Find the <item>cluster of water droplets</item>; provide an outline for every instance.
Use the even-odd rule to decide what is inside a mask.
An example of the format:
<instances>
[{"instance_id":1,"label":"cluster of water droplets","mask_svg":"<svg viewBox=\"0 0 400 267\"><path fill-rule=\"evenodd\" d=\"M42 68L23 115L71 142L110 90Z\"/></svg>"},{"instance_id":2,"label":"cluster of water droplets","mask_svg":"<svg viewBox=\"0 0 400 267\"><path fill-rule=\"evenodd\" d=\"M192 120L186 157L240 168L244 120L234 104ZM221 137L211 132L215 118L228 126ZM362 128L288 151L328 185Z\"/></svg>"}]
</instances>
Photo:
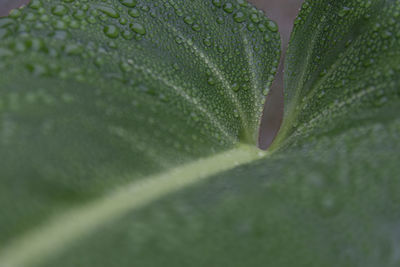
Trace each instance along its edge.
<instances>
[{"instance_id":1,"label":"cluster of water droplets","mask_svg":"<svg viewBox=\"0 0 400 267\"><path fill-rule=\"evenodd\" d=\"M279 56L279 38L276 24L265 18L264 14L244 1L221 1L213 0L202 2L169 1L105 0L94 2L83 0L68 0L60 1L32 0L28 8L12 10L9 17L0 20L0 37L4 40L0 49L0 57L17 57L25 52L30 59L28 63L23 63L28 71L35 76L60 78L79 82L94 83L104 79L123 88L130 86L135 92L142 92L158 98L153 106L168 104L177 106L193 120L195 126L199 121L198 129L206 129L204 135L214 134L221 141L227 138L224 134L232 137L240 130L254 133L257 127L263 101L262 93L266 94L275 74ZM5 69L15 63L6 60L0 64L0 68ZM44 54L55 59L49 61ZM97 75L101 71L105 75Z\"/></svg>"},{"instance_id":2,"label":"cluster of water droplets","mask_svg":"<svg viewBox=\"0 0 400 267\"><path fill-rule=\"evenodd\" d=\"M294 105L293 115L298 113L297 122L293 124L294 129L298 127L297 133L306 132L310 135L315 128L327 130L335 126L336 118L347 115L350 111L356 114L362 110L366 113L374 109L378 109L390 102L399 100L400 92L397 86L400 75L400 67L398 63L400 56L400 6L399 2L369 1L354 1L354 3L336 5L332 4L323 7L331 10L321 17L308 16L311 11L316 12L315 7L310 1L305 4L301 14L297 20L297 30L307 21L313 26L307 29L313 32L313 37L300 37L301 32L296 32L299 37L304 39L298 46L304 48L312 42L304 61L300 58L295 59L297 53L289 54L293 63L288 71L289 96L297 92L297 101ZM307 65L302 69L295 69L297 64ZM322 6L314 2L316 6Z\"/></svg>"}]
</instances>

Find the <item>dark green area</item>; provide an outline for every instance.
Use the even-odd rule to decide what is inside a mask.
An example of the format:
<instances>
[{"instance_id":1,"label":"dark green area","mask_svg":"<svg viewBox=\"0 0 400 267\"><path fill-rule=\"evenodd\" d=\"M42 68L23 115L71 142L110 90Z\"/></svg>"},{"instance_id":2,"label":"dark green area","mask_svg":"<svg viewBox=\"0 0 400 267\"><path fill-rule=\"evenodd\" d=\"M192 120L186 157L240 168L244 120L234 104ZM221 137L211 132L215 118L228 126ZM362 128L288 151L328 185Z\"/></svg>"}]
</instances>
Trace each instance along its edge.
<instances>
[{"instance_id":1,"label":"dark green area","mask_svg":"<svg viewBox=\"0 0 400 267\"><path fill-rule=\"evenodd\" d=\"M0 19L0 231L1 247L14 237L23 233L46 220L47 216L92 200L128 183L196 159L230 149L240 141L255 143L265 90L272 82L279 59L279 34L269 29L270 21L258 10L244 2L232 4L233 15L209 1L68 1L32 0L28 7L12 11L9 17ZM238 23L234 17L239 11L242 17Z\"/></svg>"},{"instance_id":2,"label":"dark green area","mask_svg":"<svg viewBox=\"0 0 400 267\"><path fill-rule=\"evenodd\" d=\"M63 256L45 266L223 266L287 266L306 267L335 266L354 267L398 266L400 262L398 254L400 234L399 228L400 218L399 142L400 120L395 114L400 111L398 104L389 119L384 111L369 120L369 124L336 133L332 133L294 149L289 149L266 160L261 160L211 178L206 182L173 195L128 216L116 223L106 225L95 235L76 246Z\"/></svg>"}]
</instances>

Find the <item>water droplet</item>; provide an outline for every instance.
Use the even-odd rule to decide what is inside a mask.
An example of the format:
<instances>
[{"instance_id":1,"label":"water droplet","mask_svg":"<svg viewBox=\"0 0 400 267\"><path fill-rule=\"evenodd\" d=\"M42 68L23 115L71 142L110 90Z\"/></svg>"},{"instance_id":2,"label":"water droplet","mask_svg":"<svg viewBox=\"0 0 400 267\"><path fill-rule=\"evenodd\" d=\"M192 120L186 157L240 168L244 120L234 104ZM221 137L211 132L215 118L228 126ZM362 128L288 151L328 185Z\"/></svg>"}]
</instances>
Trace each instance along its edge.
<instances>
[{"instance_id":1,"label":"water droplet","mask_svg":"<svg viewBox=\"0 0 400 267\"><path fill-rule=\"evenodd\" d=\"M191 25L194 23L194 19L190 16L187 16L183 19L186 24Z\"/></svg>"},{"instance_id":2,"label":"water droplet","mask_svg":"<svg viewBox=\"0 0 400 267\"><path fill-rule=\"evenodd\" d=\"M59 21L56 21L53 25L56 29L63 30L67 29L67 26L65 22L63 21L57 20Z\"/></svg>"},{"instance_id":3,"label":"water droplet","mask_svg":"<svg viewBox=\"0 0 400 267\"><path fill-rule=\"evenodd\" d=\"M130 10L129 9L128 13L131 17L136 18L140 16L140 13L138 9L134 8Z\"/></svg>"},{"instance_id":4,"label":"water droplet","mask_svg":"<svg viewBox=\"0 0 400 267\"><path fill-rule=\"evenodd\" d=\"M246 19L245 15L243 14L245 13L238 11L240 12L235 13L233 17L235 21L240 23L245 21Z\"/></svg>"},{"instance_id":5,"label":"water droplet","mask_svg":"<svg viewBox=\"0 0 400 267\"><path fill-rule=\"evenodd\" d=\"M89 16L87 19L87 21L91 24L97 23L96 22L96 18L93 16Z\"/></svg>"},{"instance_id":6,"label":"water droplet","mask_svg":"<svg viewBox=\"0 0 400 267\"><path fill-rule=\"evenodd\" d=\"M259 23L260 22L260 18L259 18L258 14L254 13L252 14L251 14L250 18L253 23Z\"/></svg>"},{"instance_id":7,"label":"water droplet","mask_svg":"<svg viewBox=\"0 0 400 267\"><path fill-rule=\"evenodd\" d=\"M118 12L114 9L109 7L103 6L101 6L97 8L97 9L106 15L112 18L119 18L120 16Z\"/></svg>"},{"instance_id":8,"label":"water droplet","mask_svg":"<svg viewBox=\"0 0 400 267\"><path fill-rule=\"evenodd\" d=\"M32 13L29 13L25 15L24 20L31 21L37 20L36 19L36 15Z\"/></svg>"},{"instance_id":9,"label":"water droplet","mask_svg":"<svg viewBox=\"0 0 400 267\"><path fill-rule=\"evenodd\" d=\"M64 50L66 54L71 55L79 55L81 54L83 49L82 48L80 45L76 44L67 44L66 46L65 44Z\"/></svg>"},{"instance_id":10,"label":"water droplet","mask_svg":"<svg viewBox=\"0 0 400 267\"><path fill-rule=\"evenodd\" d=\"M126 62L121 62L120 65L121 70L124 72L130 72L132 69L130 65Z\"/></svg>"},{"instance_id":11,"label":"water droplet","mask_svg":"<svg viewBox=\"0 0 400 267\"><path fill-rule=\"evenodd\" d=\"M222 5L221 0L213 0L212 2L214 6L219 7L223 6Z\"/></svg>"},{"instance_id":12,"label":"water droplet","mask_svg":"<svg viewBox=\"0 0 400 267\"><path fill-rule=\"evenodd\" d=\"M203 41L204 45L208 46L208 47L212 45L211 41L211 37L207 36L209 37L206 37Z\"/></svg>"},{"instance_id":13,"label":"water droplet","mask_svg":"<svg viewBox=\"0 0 400 267\"><path fill-rule=\"evenodd\" d=\"M109 37L110 38L117 38L119 35L119 31L117 27L113 25L109 25L104 27L104 31L105 35Z\"/></svg>"},{"instance_id":14,"label":"water droplet","mask_svg":"<svg viewBox=\"0 0 400 267\"><path fill-rule=\"evenodd\" d=\"M347 7L343 7L342 10L340 10L338 14L340 16L338 17L343 17L350 12L351 9Z\"/></svg>"},{"instance_id":15,"label":"water droplet","mask_svg":"<svg viewBox=\"0 0 400 267\"><path fill-rule=\"evenodd\" d=\"M135 32L141 35L145 35L146 34L146 30L143 25L135 22L130 25L130 28Z\"/></svg>"},{"instance_id":16,"label":"water droplet","mask_svg":"<svg viewBox=\"0 0 400 267\"><path fill-rule=\"evenodd\" d=\"M265 32L267 29L265 25L263 24L259 24L258 27L261 32Z\"/></svg>"},{"instance_id":17,"label":"water droplet","mask_svg":"<svg viewBox=\"0 0 400 267\"><path fill-rule=\"evenodd\" d=\"M234 10L234 8L232 4L228 2L229 3L225 3L223 7L223 10L228 13L232 13Z\"/></svg>"},{"instance_id":18,"label":"water droplet","mask_svg":"<svg viewBox=\"0 0 400 267\"><path fill-rule=\"evenodd\" d=\"M247 26L247 28L248 30L253 32L254 30L255 32L256 28L255 24L251 23L250 22Z\"/></svg>"},{"instance_id":19,"label":"water droplet","mask_svg":"<svg viewBox=\"0 0 400 267\"><path fill-rule=\"evenodd\" d=\"M127 30L125 30L124 32L123 30L122 36L124 39L129 40L133 38L133 33L131 31Z\"/></svg>"},{"instance_id":20,"label":"water droplet","mask_svg":"<svg viewBox=\"0 0 400 267\"><path fill-rule=\"evenodd\" d=\"M196 31L200 31L201 29L200 25L198 24L194 24L192 27L193 30Z\"/></svg>"},{"instance_id":21,"label":"water droplet","mask_svg":"<svg viewBox=\"0 0 400 267\"><path fill-rule=\"evenodd\" d=\"M120 0L120 3L125 6L133 8L134 7L137 5L137 0Z\"/></svg>"},{"instance_id":22,"label":"water droplet","mask_svg":"<svg viewBox=\"0 0 400 267\"><path fill-rule=\"evenodd\" d=\"M277 32L278 31L278 27L276 23L273 21L268 21L267 26L269 30L273 32Z\"/></svg>"},{"instance_id":23,"label":"water droplet","mask_svg":"<svg viewBox=\"0 0 400 267\"><path fill-rule=\"evenodd\" d=\"M48 22L50 19L48 15L44 14L45 15L40 16L39 20L42 22Z\"/></svg>"},{"instance_id":24,"label":"water droplet","mask_svg":"<svg viewBox=\"0 0 400 267\"><path fill-rule=\"evenodd\" d=\"M74 12L73 16L77 19L79 19L79 20L84 18L85 16L85 12L81 10L78 10Z\"/></svg>"},{"instance_id":25,"label":"water droplet","mask_svg":"<svg viewBox=\"0 0 400 267\"><path fill-rule=\"evenodd\" d=\"M65 15L68 11L67 7L66 7L63 5L60 4L55 6L52 9L52 14L59 16L61 16Z\"/></svg>"},{"instance_id":26,"label":"water droplet","mask_svg":"<svg viewBox=\"0 0 400 267\"><path fill-rule=\"evenodd\" d=\"M236 92L238 92L240 88L239 84L237 83L233 83L232 86L232 90Z\"/></svg>"},{"instance_id":27,"label":"water droplet","mask_svg":"<svg viewBox=\"0 0 400 267\"><path fill-rule=\"evenodd\" d=\"M121 25L126 25L128 21L126 18L121 18L120 17L119 22Z\"/></svg>"},{"instance_id":28,"label":"water droplet","mask_svg":"<svg viewBox=\"0 0 400 267\"><path fill-rule=\"evenodd\" d=\"M216 20L216 21L218 24L222 24L224 21L225 20L221 17L218 17Z\"/></svg>"},{"instance_id":29,"label":"water droplet","mask_svg":"<svg viewBox=\"0 0 400 267\"><path fill-rule=\"evenodd\" d=\"M30 8L35 9L39 9L42 5L41 1L39 0L32 0L29 5Z\"/></svg>"},{"instance_id":30,"label":"water droplet","mask_svg":"<svg viewBox=\"0 0 400 267\"><path fill-rule=\"evenodd\" d=\"M21 16L21 11L17 9L12 9L9 14L9 17L13 18L17 18Z\"/></svg>"}]
</instances>

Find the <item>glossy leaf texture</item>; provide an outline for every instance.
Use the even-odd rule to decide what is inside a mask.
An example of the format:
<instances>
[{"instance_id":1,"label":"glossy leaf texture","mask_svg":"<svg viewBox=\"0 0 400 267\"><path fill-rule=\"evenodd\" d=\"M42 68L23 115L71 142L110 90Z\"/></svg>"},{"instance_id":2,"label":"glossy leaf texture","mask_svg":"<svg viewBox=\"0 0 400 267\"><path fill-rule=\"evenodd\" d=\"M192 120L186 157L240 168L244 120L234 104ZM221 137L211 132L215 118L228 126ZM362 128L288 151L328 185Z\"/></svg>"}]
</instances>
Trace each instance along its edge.
<instances>
[{"instance_id":1,"label":"glossy leaf texture","mask_svg":"<svg viewBox=\"0 0 400 267\"><path fill-rule=\"evenodd\" d=\"M286 118L279 139L288 143L292 140L304 140L304 136L315 136L357 125L375 114L382 107L396 105L399 97L399 42L400 30L398 24L400 18L399 1L370 0L366 1L309 1L305 3L299 16L295 22L295 28L291 41L285 66L286 107ZM279 147L280 140L274 146Z\"/></svg>"},{"instance_id":2,"label":"glossy leaf texture","mask_svg":"<svg viewBox=\"0 0 400 267\"><path fill-rule=\"evenodd\" d=\"M286 66L286 78L287 110L283 128L271 152L264 159L246 155L243 148L225 151L182 166L160 177L144 177L142 186L130 187L120 193L106 193L104 198L93 198L88 205L80 206L81 200L74 206L20 235L7 245L0 256L0 262L42 266L280 266L396 266L400 264L399 250L400 198L399 162L400 120L398 116L400 109L400 2L386 0L364 1L336 0L309 0L303 5L291 39ZM178 188L158 198L152 198L143 205L137 204L153 191L159 192L168 187ZM234 157L240 166L228 166L226 157ZM194 173L203 173L202 179L190 182ZM118 217L108 218L101 215L118 213ZM135 193L140 200L130 201Z\"/></svg>"},{"instance_id":3,"label":"glossy leaf texture","mask_svg":"<svg viewBox=\"0 0 400 267\"><path fill-rule=\"evenodd\" d=\"M217 1L164 1L111 0L105 1L63 0L32 0L27 7L11 11L8 17L0 19L0 178L0 251L17 238L46 223L52 217L96 201L128 185L192 162L197 159L233 149L240 143L255 144L264 99L276 71L280 52L280 41L276 24L265 17L263 13L244 1L225 2Z\"/></svg>"}]
</instances>

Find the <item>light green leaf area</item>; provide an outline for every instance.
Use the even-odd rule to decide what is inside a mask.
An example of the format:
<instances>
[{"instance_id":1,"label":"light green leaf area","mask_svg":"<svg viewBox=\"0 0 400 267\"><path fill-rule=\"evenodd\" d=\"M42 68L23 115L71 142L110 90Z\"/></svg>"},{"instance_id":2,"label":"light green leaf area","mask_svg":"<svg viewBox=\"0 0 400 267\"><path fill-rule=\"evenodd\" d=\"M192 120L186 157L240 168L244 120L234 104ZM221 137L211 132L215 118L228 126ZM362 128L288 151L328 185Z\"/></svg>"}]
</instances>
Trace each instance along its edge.
<instances>
[{"instance_id":1,"label":"light green leaf area","mask_svg":"<svg viewBox=\"0 0 400 267\"><path fill-rule=\"evenodd\" d=\"M7 159L1 179L1 226L0 266L286 266L398 266L400 262L400 116L400 2L392 0L361 1L339 0L309 0L303 5L292 36L286 63L287 112L282 130L272 150L265 156L246 145L239 145L220 136L212 119L201 117L196 122L184 111L197 105L185 104L174 95L169 99L182 105L163 104L157 97L121 89L124 82L105 77L98 70L75 81L67 75L64 79L38 76L29 80L12 72L21 65L11 61L0 75L0 88L27 88L40 83L44 89L58 90L65 81L65 91L74 90L82 103L72 108L73 103L52 105L39 102L24 106L7 110L6 122L16 126L1 129L14 129L1 147L1 157ZM248 98L263 88L244 90L239 103L247 103L244 114L253 114L253 120L244 120L245 115L231 116L236 103L227 89L217 99L213 91L205 79L200 87L189 92L202 92L207 111L215 110L209 106L218 100L220 121L228 125L230 136L244 144L254 137L258 113L248 107L258 105ZM207 57L216 63L210 74L222 73L233 79L235 67L230 60L237 60L245 66L236 73L267 86L270 74L253 75L262 67L248 62L266 62L267 55L254 56L267 45L276 48L271 42L250 46L242 45L247 41L240 41L242 52L222 65L221 56ZM97 97L116 109L126 124L124 134L132 136L128 147L120 136L114 139L104 129L121 118L117 115L100 115L89 89L91 84L95 84L94 90L112 90ZM244 29L215 39L238 38L245 33L248 40L262 41L264 34L249 30L253 15L249 21L243 22ZM175 77L190 82L198 81L185 73L196 66L190 62L198 60L209 67L188 45L190 58L182 57L189 63ZM232 22L229 27L215 26L219 30L227 31L235 25L233 15L225 14L226 1L212 1L219 7L214 11L210 5L202 11L217 12ZM50 128L41 135L38 121L51 116L58 122L60 133ZM186 48L175 43L161 52L168 54L179 46L179 57ZM157 79L141 73L138 78L151 85ZM141 59L151 64L158 48ZM181 2L193 13L197 1ZM137 99L136 108L129 108L123 103ZM203 132L195 141L188 134ZM161 70L160 57L152 69ZM238 44L224 51L232 54ZM78 60L78 56L69 56L62 59ZM140 143L142 153L133 153ZM87 34L79 38L86 38L92 31L78 31ZM47 88L50 79L57 87ZM156 152L146 157L147 148ZM102 160L95 161L102 153L106 153ZM133 43L147 40L145 35ZM157 154L162 160L151 161ZM48 61L49 55L44 55L42 59ZM199 40L196 46L204 49ZM97 80L86 81L95 75ZM68 176L74 172L78 178ZM158 41L157 47L166 43ZM199 5L211 4L203 1Z\"/></svg>"}]
</instances>

